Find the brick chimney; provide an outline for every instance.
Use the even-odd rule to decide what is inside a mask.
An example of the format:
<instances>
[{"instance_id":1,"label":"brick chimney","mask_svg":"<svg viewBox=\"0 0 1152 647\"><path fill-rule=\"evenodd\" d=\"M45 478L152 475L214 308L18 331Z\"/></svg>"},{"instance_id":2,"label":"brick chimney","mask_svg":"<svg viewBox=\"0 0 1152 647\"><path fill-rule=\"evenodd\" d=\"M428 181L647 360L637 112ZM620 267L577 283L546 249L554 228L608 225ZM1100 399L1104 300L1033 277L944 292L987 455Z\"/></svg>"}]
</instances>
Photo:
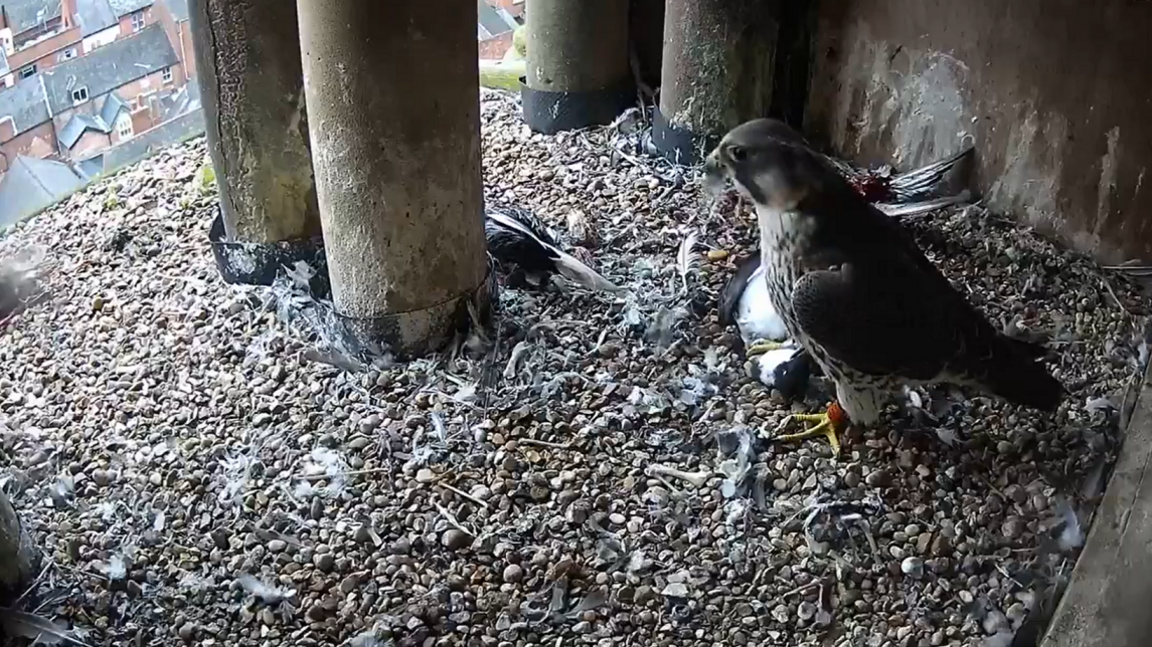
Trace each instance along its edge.
<instances>
[{"instance_id":1,"label":"brick chimney","mask_svg":"<svg viewBox=\"0 0 1152 647\"><path fill-rule=\"evenodd\" d=\"M62 21L64 29L69 29L78 25L77 14L77 0L62 0L61 11Z\"/></svg>"}]
</instances>

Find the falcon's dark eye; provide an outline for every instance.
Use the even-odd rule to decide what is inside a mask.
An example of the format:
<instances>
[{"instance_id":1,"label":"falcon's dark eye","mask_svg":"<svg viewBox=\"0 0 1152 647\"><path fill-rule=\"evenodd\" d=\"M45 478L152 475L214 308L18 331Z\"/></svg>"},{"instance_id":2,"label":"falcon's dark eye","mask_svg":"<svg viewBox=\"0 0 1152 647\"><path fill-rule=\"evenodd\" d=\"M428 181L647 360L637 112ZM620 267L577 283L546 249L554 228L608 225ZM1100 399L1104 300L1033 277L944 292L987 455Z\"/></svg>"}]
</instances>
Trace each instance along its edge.
<instances>
[{"instance_id":1,"label":"falcon's dark eye","mask_svg":"<svg viewBox=\"0 0 1152 647\"><path fill-rule=\"evenodd\" d=\"M747 159L747 151L744 147L738 146L733 146L729 148L729 154L733 161L742 162Z\"/></svg>"}]
</instances>

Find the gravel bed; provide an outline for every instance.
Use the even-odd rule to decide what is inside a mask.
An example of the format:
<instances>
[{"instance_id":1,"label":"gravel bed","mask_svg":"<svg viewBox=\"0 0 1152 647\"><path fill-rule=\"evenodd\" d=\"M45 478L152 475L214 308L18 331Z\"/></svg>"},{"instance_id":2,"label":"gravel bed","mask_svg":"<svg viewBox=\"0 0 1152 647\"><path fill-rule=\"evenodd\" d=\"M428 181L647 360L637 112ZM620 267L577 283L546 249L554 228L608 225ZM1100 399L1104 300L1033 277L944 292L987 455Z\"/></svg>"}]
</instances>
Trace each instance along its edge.
<instances>
[{"instance_id":1,"label":"gravel bed","mask_svg":"<svg viewBox=\"0 0 1152 647\"><path fill-rule=\"evenodd\" d=\"M908 221L932 258L995 321L1052 341L1055 372L1072 394L1054 417L967 394L919 391L874 432L849 434L838 462L822 442L775 445L755 440L757 428L773 426L791 410L748 374L732 331L716 325L715 299L736 258L756 248L753 221L730 204L704 205L695 173L647 158L637 114L611 127L550 136L530 134L511 95L483 93L484 174L490 193L534 210L576 254L631 292L619 295L564 289L502 291L499 344L486 361L447 355L398 366L383 360L356 373L342 370L296 315L302 300L290 290L228 286L217 275L205 237L215 199L202 138L169 150L95 185L0 239L0 256L41 254L42 298L0 328L0 459L5 487L50 557L26 608L75 628L91 645L483 645L753 645L914 646L1002 644L1037 620L1066 582L1119 442L1119 428L1145 355L1146 303L1133 283L976 206ZM695 231L699 242L689 263L677 260L682 241ZM819 397L793 410L822 407Z\"/></svg>"}]
</instances>

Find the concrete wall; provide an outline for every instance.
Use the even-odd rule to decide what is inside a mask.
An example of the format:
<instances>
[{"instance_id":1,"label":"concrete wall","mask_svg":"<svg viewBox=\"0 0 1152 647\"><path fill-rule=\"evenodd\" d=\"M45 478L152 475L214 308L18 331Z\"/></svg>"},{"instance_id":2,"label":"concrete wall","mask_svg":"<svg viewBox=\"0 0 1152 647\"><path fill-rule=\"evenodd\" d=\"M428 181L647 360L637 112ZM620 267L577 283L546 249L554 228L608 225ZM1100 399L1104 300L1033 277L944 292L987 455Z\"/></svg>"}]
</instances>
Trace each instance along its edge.
<instances>
[{"instance_id":1,"label":"concrete wall","mask_svg":"<svg viewBox=\"0 0 1152 647\"><path fill-rule=\"evenodd\" d=\"M1152 259L1152 176L1145 181L1152 154L1152 3L1110 0L1098 4L1063 0L970 0L962 3L937 0L822 0L813 45L814 60L804 127L813 140L858 161L891 161L903 169L959 149L962 137L974 137L978 152L977 187L993 205L1105 260Z\"/></svg>"}]
</instances>

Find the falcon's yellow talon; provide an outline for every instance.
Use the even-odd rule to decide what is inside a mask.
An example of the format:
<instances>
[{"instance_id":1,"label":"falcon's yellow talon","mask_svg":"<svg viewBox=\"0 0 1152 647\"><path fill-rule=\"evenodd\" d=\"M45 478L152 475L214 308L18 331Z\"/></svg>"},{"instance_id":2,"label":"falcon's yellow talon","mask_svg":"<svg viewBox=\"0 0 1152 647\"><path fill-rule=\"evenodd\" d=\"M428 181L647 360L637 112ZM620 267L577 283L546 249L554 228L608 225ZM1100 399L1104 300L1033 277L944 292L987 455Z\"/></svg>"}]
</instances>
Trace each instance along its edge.
<instances>
[{"instance_id":1,"label":"falcon's yellow talon","mask_svg":"<svg viewBox=\"0 0 1152 647\"><path fill-rule=\"evenodd\" d=\"M820 437L826 438L831 446L834 458L840 456L841 448L838 436L839 430L845 421L845 417L838 404L833 403L827 412L818 414L792 414L784 418L776 428L775 434L766 436L773 441L797 441ZM793 421L816 423L799 433L776 435L779 431Z\"/></svg>"},{"instance_id":2,"label":"falcon's yellow talon","mask_svg":"<svg viewBox=\"0 0 1152 647\"><path fill-rule=\"evenodd\" d=\"M772 351L784 348L784 344L767 340L756 340L747 347L745 353L747 357L752 357L765 354Z\"/></svg>"}]
</instances>

